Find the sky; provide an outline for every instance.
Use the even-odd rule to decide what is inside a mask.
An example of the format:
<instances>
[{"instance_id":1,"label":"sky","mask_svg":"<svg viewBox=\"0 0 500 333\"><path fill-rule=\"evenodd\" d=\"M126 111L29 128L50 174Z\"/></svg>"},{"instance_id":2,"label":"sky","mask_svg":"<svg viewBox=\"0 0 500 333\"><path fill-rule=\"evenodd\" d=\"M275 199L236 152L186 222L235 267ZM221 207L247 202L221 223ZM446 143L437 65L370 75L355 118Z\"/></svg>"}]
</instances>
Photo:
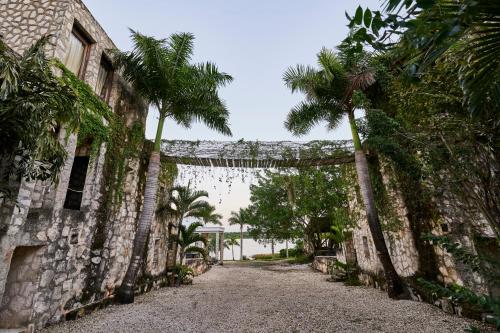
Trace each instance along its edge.
<instances>
[{"instance_id":1,"label":"sky","mask_svg":"<svg viewBox=\"0 0 500 333\"><path fill-rule=\"evenodd\" d=\"M334 131L328 132L324 125L319 125L308 134L299 138L293 137L284 127L283 123L289 110L302 99L302 95L294 95L283 85L282 74L287 68L296 64L315 65L317 52L323 47L334 48L348 34L346 11L352 14L358 5L375 9L380 7L380 0L187 0L181 1L159 0L82 0L118 47L128 51L131 47L129 28L159 38L165 38L175 32L191 32L196 36L193 61L198 62L212 61L218 65L219 69L233 76L235 80L219 92L230 110L230 124L233 134L232 139L210 130L201 124L194 124L189 130L167 121L165 125L163 139L208 140L297 140L304 141L321 140L350 139L350 131L346 120ZM248 205L249 199L248 182L233 181L230 195L226 186L220 186L219 178L226 177L227 170L199 170L210 175L197 182L197 187L209 191L211 204L215 204L226 220L231 210ZM147 121L146 138L154 138L158 113L151 109Z\"/></svg>"}]
</instances>

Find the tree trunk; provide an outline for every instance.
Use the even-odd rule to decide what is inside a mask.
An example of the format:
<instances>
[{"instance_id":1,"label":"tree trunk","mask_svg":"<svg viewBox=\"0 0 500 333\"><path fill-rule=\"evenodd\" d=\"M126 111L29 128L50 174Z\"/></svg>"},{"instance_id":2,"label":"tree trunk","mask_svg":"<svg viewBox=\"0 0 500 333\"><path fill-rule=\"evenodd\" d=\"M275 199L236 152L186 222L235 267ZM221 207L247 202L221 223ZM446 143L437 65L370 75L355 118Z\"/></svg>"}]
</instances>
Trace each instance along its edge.
<instances>
[{"instance_id":1,"label":"tree trunk","mask_svg":"<svg viewBox=\"0 0 500 333\"><path fill-rule=\"evenodd\" d=\"M184 248L181 247L179 251L179 263L182 267L184 260Z\"/></svg>"},{"instance_id":2,"label":"tree trunk","mask_svg":"<svg viewBox=\"0 0 500 333\"><path fill-rule=\"evenodd\" d=\"M240 228L240 260L243 260L243 225L241 225Z\"/></svg>"},{"instance_id":3,"label":"tree trunk","mask_svg":"<svg viewBox=\"0 0 500 333\"><path fill-rule=\"evenodd\" d=\"M274 257L275 252L274 243L274 239L272 239L271 242L272 256Z\"/></svg>"},{"instance_id":4,"label":"tree trunk","mask_svg":"<svg viewBox=\"0 0 500 333\"><path fill-rule=\"evenodd\" d=\"M233 261L235 261L234 256L234 245L231 245L232 249L232 257Z\"/></svg>"},{"instance_id":5,"label":"tree trunk","mask_svg":"<svg viewBox=\"0 0 500 333\"><path fill-rule=\"evenodd\" d=\"M362 148L359 136L353 114L349 114L349 120L351 128L355 150L355 161L359 187L363 200L367 217L368 223L377 253L379 259L383 267L387 284L387 290L389 298L397 298L402 296L406 290L393 265L385 242L379 218L374 199L373 191L366 156Z\"/></svg>"},{"instance_id":6,"label":"tree trunk","mask_svg":"<svg viewBox=\"0 0 500 333\"><path fill-rule=\"evenodd\" d=\"M285 242L286 244L286 258L290 257L289 256L288 241L288 240L287 238Z\"/></svg>"},{"instance_id":7,"label":"tree trunk","mask_svg":"<svg viewBox=\"0 0 500 333\"><path fill-rule=\"evenodd\" d=\"M179 249L178 242L176 241L174 242L173 251L174 256L173 261L173 265L175 266L177 262L177 255L179 251ZM183 218L182 215L179 219L179 220L177 223L177 237L179 237L180 226L181 226L183 222Z\"/></svg>"},{"instance_id":8,"label":"tree trunk","mask_svg":"<svg viewBox=\"0 0 500 333\"><path fill-rule=\"evenodd\" d=\"M122 283L118 291L117 296L118 300L123 304L134 303L134 292L137 274L142 262L144 261L144 252L146 244L146 240L150 231L151 222L156 208L156 204L158 184L158 179L161 165L160 154L160 148L162 131L165 118L160 117L158 125L154 148L150 156L144 195L143 207L134 240L130 262L126 273Z\"/></svg>"}]
</instances>

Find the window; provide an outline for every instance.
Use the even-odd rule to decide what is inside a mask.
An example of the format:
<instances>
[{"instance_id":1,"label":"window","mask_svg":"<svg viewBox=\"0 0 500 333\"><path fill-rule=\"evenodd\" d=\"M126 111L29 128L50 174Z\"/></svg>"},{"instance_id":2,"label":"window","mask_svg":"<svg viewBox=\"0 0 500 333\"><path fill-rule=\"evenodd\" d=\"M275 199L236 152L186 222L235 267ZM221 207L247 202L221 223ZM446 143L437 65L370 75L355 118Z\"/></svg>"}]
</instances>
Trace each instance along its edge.
<instances>
[{"instance_id":1,"label":"window","mask_svg":"<svg viewBox=\"0 0 500 333\"><path fill-rule=\"evenodd\" d=\"M64 208L74 210L80 210L88 167L90 159L89 156L89 150L90 150L88 146L85 146L77 148L70 176L69 183L64 205Z\"/></svg>"},{"instance_id":2,"label":"window","mask_svg":"<svg viewBox=\"0 0 500 333\"><path fill-rule=\"evenodd\" d=\"M73 30L70 36L67 48L67 52L64 61L64 65L76 75L81 78L83 78L90 48L91 40L87 37L81 28L75 23Z\"/></svg>"},{"instance_id":3,"label":"window","mask_svg":"<svg viewBox=\"0 0 500 333\"><path fill-rule=\"evenodd\" d=\"M107 102L109 99L110 94L112 85L113 71L111 63L103 54L101 61L96 84L95 91L98 96L103 100Z\"/></svg>"},{"instance_id":4,"label":"window","mask_svg":"<svg viewBox=\"0 0 500 333\"><path fill-rule=\"evenodd\" d=\"M363 242L364 254L366 259L370 259L370 253L368 244L368 240L366 236L363 237Z\"/></svg>"}]
</instances>

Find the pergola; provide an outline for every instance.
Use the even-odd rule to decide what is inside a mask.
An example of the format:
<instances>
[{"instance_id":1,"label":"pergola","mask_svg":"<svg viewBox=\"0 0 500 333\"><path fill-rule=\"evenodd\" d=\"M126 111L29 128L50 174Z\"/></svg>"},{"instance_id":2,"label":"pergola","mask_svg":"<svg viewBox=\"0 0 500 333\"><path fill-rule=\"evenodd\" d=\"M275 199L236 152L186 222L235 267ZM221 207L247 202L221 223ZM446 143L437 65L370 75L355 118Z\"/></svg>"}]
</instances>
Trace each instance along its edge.
<instances>
[{"instance_id":1,"label":"pergola","mask_svg":"<svg viewBox=\"0 0 500 333\"><path fill-rule=\"evenodd\" d=\"M203 141L163 140L162 145L162 159L173 163L209 167L264 168L282 168L345 164L354 162L354 149L352 141L312 141L308 142L278 141Z\"/></svg>"},{"instance_id":2,"label":"pergola","mask_svg":"<svg viewBox=\"0 0 500 333\"><path fill-rule=\"evenodd\" d=\"M203 235L214 234L215 234L216 240L215 252L215 256L219 258L221 266L223 264L224 242L224 232L225 228L221 226L208 227L204 226L205 227L197 227L196 232Z\"/></svg>"},{"instance_id":3,"label":"pergola","mask_svg":"<svg viewBox=\"0 0 500 333\"><path fill-rule=\"evenodd\" d=\"M161 146L162 160L177 164L207 167L244 168L296 168L312 166L335 165L351 163L354 161L354 147L352 141L347 140L341 141L315 141L305 142L283 141L205 141L163 140ZM205 235L216 234L216 245L215 254L223 264L224 240L224 227L220 226L213 227L199 227L196 232Z\"/></svg>"}]
</instances>

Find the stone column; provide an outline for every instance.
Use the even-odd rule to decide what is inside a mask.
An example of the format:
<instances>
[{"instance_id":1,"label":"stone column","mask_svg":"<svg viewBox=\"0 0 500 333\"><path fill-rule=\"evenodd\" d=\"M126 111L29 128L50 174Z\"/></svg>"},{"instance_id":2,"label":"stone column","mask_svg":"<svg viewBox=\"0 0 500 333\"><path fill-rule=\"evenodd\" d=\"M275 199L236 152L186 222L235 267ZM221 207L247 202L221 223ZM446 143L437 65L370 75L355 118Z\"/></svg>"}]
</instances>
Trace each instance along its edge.
<instances>
[{"instance_id":1,"label":"stone column","mask_svg":"<svg viewBox=\"0 0 500 333\"><path fill-rule=\"evenodd\" d=\"M219 232L216 232L215 235L215 258L218 258L219 256L220 243L219 242Z\"/></svg>"},{"instance_id":2,"label":"stone column","mask_svg":"<svg viewBox=\"0 0 500 333\"><path fill-rule=\"evenodd\" d=\"M223 265L224 255L224 232L221 232L220 235L220 264Z\"/></svg>"}]
</instances>

